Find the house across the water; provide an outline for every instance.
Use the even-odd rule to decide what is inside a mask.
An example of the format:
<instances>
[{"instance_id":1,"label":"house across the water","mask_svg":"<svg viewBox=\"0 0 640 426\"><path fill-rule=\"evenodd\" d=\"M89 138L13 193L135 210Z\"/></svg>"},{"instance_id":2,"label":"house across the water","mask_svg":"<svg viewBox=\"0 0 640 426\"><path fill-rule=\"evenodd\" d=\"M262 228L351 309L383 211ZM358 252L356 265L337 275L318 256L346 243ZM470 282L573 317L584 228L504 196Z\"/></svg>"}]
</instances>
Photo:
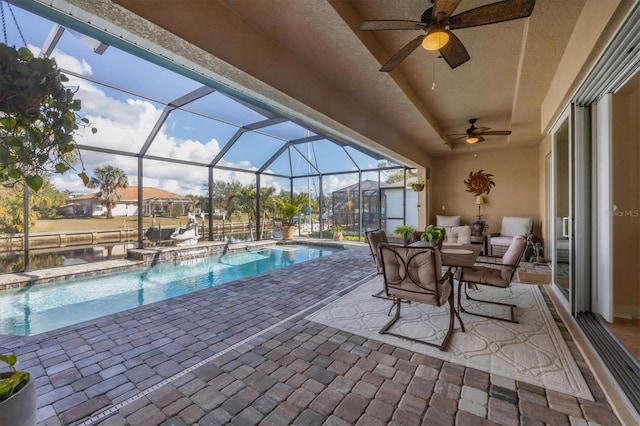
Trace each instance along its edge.
<instances>
[{"instance_id":1,"label":"house across the water","mask_svg":"<svg viewBox=\"0 0 640 426\"><path fill-rule=\"evenodd\" d=\"M193 201L190 199L178 194L152 187L143 187L143 194L142 201L144 215L153 215L158 216L167 215L186 215L192 208ZM79 195L71 198L69 203L61 208L61 214L68 216L99 216L106 215L107 209L103 204L97 193ZM115 191L120 195L120 199L112 209L113 216L133 216L138 214L138 186L130 186L126 188L119 188Z\"/></svg>"}]
</instances>

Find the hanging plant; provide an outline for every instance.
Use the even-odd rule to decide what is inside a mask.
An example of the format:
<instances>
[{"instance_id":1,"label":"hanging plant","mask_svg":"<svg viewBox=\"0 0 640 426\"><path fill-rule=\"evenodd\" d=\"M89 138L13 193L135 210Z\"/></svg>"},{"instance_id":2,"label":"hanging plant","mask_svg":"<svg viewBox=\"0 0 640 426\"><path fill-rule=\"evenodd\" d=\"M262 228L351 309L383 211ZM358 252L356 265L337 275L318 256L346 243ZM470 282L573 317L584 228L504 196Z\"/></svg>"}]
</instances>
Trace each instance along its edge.
<instances>
[{"instance_id":1,"label":"hanging plant","mask_svg":"<svg viewBox=\"0 0 640 426\"><path fill-rule=\"evenodd\" d=\"M81 108L81 101L74 98L75 92L63 85L69 79L60 72L54 59L34 57L33 53L26 47L16 49L0 43L0 183L12 179L25 179L26 184L35 191L39 190L44 182L43 177L51 173L66 173L80 156L74 138L79 127L90 127L89 121L77 115ZM90 181L84 171L78 174L85 184ZM92 133L96 133L97 129L91 128Z\"/></svg>"},{"instance_id":2,"label":"hanging plant","mask_svg":"<svg viewBox=\"0 0 640 426\"><path fill-rule=\"evenodd\" d=\"M412 190L416 192L420 192L424 190L425 186L425 182L423 181L418 181L416 182L412 182L408 184L412 189Z\"/></svg>"}]
</instances>

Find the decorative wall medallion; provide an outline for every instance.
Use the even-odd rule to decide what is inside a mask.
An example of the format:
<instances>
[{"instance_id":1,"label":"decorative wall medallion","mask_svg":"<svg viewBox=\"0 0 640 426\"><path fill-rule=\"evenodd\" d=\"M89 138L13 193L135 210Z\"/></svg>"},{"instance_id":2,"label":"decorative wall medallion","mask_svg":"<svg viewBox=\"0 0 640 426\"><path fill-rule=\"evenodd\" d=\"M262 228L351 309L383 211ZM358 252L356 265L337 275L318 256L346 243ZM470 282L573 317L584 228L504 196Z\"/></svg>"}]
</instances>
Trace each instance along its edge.
<instances>
[{"instance_id":1,"label":"decorative wall medallion","mask_svg":"<svg viewBox=\"0 0 640 426\"><path fill-rule=\"evenodd\" d=\"M466 192L473 192L477 196L484 194L489 194L491 186L496 186L492 179L493 175L491 174L484 173L483 169L475 173L473 171L469 173L469 178L466 180L464 182L467 187Z\"/></svg>"}]
</instances>

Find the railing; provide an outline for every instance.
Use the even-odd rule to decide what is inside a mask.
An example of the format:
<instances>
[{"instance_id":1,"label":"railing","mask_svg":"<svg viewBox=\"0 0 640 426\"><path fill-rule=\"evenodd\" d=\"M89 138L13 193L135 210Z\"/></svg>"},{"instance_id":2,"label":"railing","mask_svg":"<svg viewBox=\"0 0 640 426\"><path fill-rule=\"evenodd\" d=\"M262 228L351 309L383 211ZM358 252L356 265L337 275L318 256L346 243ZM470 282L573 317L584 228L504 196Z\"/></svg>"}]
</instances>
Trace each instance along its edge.
<instances>
[{"instance_id":1,"label":"railing","mask_svg":"<svg viewBox=\"0 0 640 426\"><path fill-rule=\"evenodd\" d=\"M128 242L136 242L138 238L138 228L120 228L116 229L74 231L51 233L29 233L29 246L31 250L56 249L67 247L84 246ZM226 222L212 225L214 238L229 234L249 233L249 222ZM15 252L24 250L24 234L0 234L0 253ZM198 229L199 234L205 239L209 236L209 226L200 225ZM271 230L271 224L266 224L265 231ZM147 231L145 227L143 234Z\"/></svg>"}]
</instances>

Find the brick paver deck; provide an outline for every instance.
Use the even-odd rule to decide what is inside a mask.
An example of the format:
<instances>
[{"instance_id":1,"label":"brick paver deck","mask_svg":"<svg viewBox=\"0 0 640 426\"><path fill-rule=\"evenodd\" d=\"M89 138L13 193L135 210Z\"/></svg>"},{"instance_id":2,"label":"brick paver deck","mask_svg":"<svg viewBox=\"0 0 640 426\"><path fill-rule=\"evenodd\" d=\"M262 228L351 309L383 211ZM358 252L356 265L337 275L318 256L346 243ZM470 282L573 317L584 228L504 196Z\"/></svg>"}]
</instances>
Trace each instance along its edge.
<instances>
[{"instance_id":1,"label":"brick paver deck","mask_svg":"<svg viewBox=\"0 0 640 426\"><path fill-rule=\"evenodd\" d=\"M39 424L166 425L260 424L265 425L377 425L381 424L432 425L592 424L617 425L618 421L566 329L559 325L597 401L588 401L416 353L305 320L305 316L376 272L367 247L361 246L309 262L32 337L0 337L0 348L18 353L21 367L28 370L36 379Z\"/></svg>"}]
</instances>

